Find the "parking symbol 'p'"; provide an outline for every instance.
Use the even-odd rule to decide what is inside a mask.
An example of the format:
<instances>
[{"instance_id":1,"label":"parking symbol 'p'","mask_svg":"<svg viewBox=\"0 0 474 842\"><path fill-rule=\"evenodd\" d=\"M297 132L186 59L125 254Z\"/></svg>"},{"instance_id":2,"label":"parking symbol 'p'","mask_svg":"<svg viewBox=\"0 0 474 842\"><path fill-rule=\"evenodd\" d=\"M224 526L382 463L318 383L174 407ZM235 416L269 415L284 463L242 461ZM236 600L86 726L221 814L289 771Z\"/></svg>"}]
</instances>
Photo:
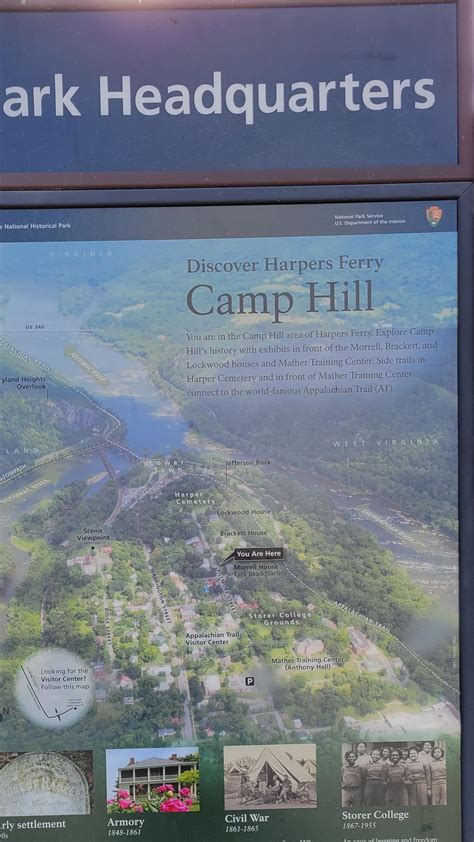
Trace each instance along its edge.
<instances>
[{"instance_id":1,"label":"parking symbol 'p'","mask_svg":"<svg viewBox=\"0 0 474 842\"><path fill-rule=\"evenodd\" d=\"M254 686L255 684L255 680L253 676L246 676L245 679L245 685L248 686Z\"/></svg>"}]
</instances>

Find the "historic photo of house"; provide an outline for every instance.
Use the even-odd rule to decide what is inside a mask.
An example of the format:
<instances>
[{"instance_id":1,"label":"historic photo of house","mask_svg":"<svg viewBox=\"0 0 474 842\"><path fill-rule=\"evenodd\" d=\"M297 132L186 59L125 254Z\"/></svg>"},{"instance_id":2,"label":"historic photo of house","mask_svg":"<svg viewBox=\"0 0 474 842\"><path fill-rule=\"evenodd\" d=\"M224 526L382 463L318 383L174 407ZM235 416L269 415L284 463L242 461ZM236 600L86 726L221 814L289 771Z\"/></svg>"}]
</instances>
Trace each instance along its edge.
<instances>
[{"instance_id":1,"label":"historic photo of house","mask_svg":"<svg viewBox=\"0 0 474 842\"><path fill-rule=\"evenodd\" d=\"M421 742L391 742L377 743L369 742L343 743L342 748L341 787L341 802L343 808L386 806L441 806L447 804L446 743L440 740L428 740Z\"/></svg>"},{"instance_id":2,"label":"historic photo of house","mask_svg":"<svg viewBox=\"0 0 474 842\"><path fill-rule=\"evenodd\" d=\"M236 810L263 806L267 809L302 808L313 808L317 806L316 762L316 746L312 744L302 745L225 746L224 751L224 778L225 810Z\"/></svg>"},{"instance_id":3,"label":"historic photo of house","mask_svg":"<svg viewBox=\"0 0 474 842\"><path fill-rule=\"evenodd\" d=\"M106 751L107 779L107 813L133 812L140 813L196 812L200 810L199 791L199 756L197 747L181 747L162 749L114 749Z\"/></svg>"},{"instance_id":4,"label":"historic photo of house","mask_svg":"<svg viewBox=\"0 0 474 842\"><path fill-rule=\"evenodd\" d=\"M93 805L93 751L75 751L77 752L0 753L0 816L25 816L82 815L91 813Z\"/></svg>"}]
</instances>

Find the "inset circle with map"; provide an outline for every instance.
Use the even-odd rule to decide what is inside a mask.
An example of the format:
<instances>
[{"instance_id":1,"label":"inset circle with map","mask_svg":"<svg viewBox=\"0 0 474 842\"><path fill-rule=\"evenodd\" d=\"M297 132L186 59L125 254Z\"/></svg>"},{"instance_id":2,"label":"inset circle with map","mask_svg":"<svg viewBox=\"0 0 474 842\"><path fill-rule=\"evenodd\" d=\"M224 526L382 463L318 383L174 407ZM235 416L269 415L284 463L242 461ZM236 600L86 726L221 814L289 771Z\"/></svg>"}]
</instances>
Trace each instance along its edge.
<instances>
[{"instance_id":1,"label":"inset circle with map","mask_svg":"<svg viewBox=\"0 0 474 842\"><path fill-rule=\"evenodd\" d=\"M75 654L60 648L47 648L36 653L22 663L16 676L15 691L18 704L25 715L32 723L46 729L62 729L73 726L85 715L93 700L93 672L90 666Z\"/></svg>"}]
</instances>

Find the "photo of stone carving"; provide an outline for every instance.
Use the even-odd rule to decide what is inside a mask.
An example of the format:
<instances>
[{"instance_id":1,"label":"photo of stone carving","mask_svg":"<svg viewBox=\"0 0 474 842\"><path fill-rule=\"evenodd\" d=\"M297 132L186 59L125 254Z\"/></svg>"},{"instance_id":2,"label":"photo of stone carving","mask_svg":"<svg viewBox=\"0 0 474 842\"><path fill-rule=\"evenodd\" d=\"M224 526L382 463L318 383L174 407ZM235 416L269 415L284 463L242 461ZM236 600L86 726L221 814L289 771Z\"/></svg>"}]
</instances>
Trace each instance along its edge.
<instances>
[{"instance_id":1,"label":"photo of stone carving","mask_svg":"<svg viewBox=\"0 0 474 842\"><path fill-rule=\"evenodd\" d=\"M92 809L93 783L93 763L91 750L78 752L10 753L0 753L0 816L23 816L72 815L90 814Z\"/></svg>"},{"instance_id":2,"label":"photo of stone carving","mask_svg":"<svg viewBox=\"0 0 474 842\"><path fill-rule=\"evenodd\" d=\"M268 809L278 809L313 808L317 806L316 787L316 746L312 744L298 745L224 746L224 789L226 810L251 809L257 807Z\"/></svg>"}]
</instances>

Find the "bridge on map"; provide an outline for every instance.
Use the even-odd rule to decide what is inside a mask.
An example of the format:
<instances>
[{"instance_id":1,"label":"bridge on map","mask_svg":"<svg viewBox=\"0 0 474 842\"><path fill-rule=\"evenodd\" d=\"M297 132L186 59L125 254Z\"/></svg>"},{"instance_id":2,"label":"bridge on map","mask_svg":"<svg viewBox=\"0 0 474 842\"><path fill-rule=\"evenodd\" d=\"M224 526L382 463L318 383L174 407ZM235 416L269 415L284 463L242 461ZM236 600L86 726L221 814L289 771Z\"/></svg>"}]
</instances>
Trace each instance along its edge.
<instances>
[{"instance_id":1,"label":"bridge on map","mask_svg":"<svg viewBox=\"0 0 474 842\"><path fill-rule=\"evenodd\" d=\"M116 485L117 493L117 498L115 506L112 512L106 520L104 525L109 526L113 523L121 509L123 497L123 488L119 477L114 467L107 454L106 450L103 445L99 445L98 452L106 470L110 477Z\"/></svg>"}]
</instances>

